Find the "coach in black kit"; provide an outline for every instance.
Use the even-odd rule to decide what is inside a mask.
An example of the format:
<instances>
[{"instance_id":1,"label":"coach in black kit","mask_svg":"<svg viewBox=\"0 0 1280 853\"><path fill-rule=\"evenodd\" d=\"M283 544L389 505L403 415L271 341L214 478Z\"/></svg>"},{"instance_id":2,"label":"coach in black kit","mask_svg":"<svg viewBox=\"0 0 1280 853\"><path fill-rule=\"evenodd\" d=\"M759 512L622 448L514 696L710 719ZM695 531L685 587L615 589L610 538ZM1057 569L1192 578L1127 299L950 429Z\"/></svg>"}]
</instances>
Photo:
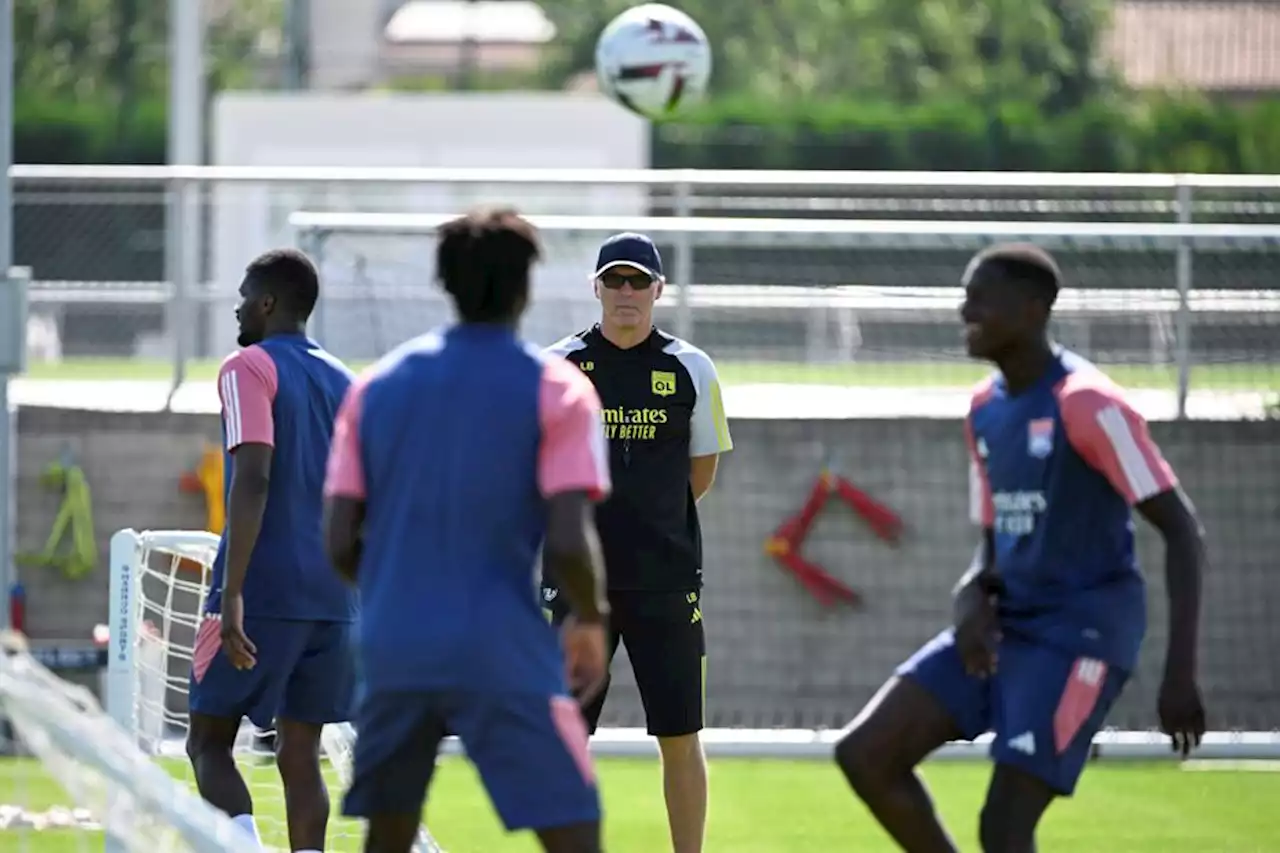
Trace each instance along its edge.
<instances>
[{"instance_id":1,"label":"coach in black kit","mask_svg":"<svg viewBox=\"0 0 1280 853\"><path fill-rule=\"evenodd\" d=\"M603 310L600 324L554 344L548 351L573 361L592 380L601 398L613 480L613 495L595 509L608 572L612 654L620 641L626 645L646 714L648 732L657 737L663 762L664 788L674 853L697 853L702 849L707 797L706 767L698 734L704 725L706 651L701 609L702 549L696 503L713 485L719 454L732 449L715 366L703 351L652 326L653 307L664 286L660 254L650 239L640 234L618 234L600 248L593 285ZM596 729L608 683L583 708L592 732ZM567 613L554 588L544 587L543 596L552 618L560 620Z\"/></svg>"}]
</instances>

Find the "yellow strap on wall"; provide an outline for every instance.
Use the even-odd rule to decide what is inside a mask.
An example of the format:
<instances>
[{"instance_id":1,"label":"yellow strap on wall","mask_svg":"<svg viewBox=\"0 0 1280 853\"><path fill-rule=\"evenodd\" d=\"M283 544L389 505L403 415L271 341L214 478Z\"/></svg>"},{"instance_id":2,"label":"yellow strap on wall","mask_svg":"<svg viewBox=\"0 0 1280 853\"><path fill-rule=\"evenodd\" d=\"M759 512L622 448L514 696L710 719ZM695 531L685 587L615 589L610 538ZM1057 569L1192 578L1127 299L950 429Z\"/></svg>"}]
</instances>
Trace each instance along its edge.
<instances>
[{"instance_id":1,"label":"yellow strap on wall","mask_svg":"<svg viewBox=\"0 0 1280 853\"><path fill-rule=\"evenodd\" d=\"M94 531L91 492L82 469L78 465L55 462L48 467L41 479L47 487L61 490L63 497L50 534L42 551L36 554L19 554L15 557L20 564L59 567L70 578L80 578L92 573L97 564L98 552ZM68 528L70 537L69 547L63 548L63 540L67 538Z\"/></svg>"}]
</instances>

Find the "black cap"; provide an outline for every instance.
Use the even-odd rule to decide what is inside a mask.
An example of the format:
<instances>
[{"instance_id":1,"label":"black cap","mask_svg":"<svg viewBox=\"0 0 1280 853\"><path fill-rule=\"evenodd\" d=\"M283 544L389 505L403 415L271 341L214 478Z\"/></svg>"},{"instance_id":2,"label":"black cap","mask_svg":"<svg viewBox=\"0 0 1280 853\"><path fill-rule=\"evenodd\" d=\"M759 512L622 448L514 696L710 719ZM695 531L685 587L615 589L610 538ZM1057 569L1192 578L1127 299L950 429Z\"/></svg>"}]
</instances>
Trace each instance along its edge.
<instances>
[{"instance_id":1,"label":"black cap","mask_svg":"<svg viewBox=\"0 0 1280 853\"><path fill-rule=\"evenodd\" d=\"M604 242L599 251L596 266L595 278L608 270L620 266L630 266L640 270L655 278L662 278L662 261L659 251L651 239L641 234L628 232L614 235Z\"/></svg>"}]
</instances>

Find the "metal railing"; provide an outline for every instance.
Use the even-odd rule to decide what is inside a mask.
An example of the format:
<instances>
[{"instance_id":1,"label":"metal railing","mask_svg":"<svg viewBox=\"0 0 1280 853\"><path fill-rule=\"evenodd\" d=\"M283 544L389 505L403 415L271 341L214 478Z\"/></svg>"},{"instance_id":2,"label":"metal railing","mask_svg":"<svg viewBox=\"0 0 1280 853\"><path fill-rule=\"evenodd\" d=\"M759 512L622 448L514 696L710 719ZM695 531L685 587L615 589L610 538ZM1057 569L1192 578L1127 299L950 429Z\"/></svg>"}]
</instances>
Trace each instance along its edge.
<instances>
[{"instance_id":1,"label":"metal railing","mask_svg":"<svg viewBox=\"0 0 1280 853\"><path fill-rule=\"evenodd\" d=\"M689 334L698 286L717 287L729 282L709 281L695 257L700 234L732 228L742 245L762 244L782 233L814 233L813 215L821 215L834 243L875 229L922 238L956 235L974 227L955 220L958 215L980 221L992 237L1017 231L1031 238L1050 237L1067 216L1111 227L1118 239L1142 233L1171 246L1173 277L1160 287L1179 293L1180 307L1172 315L1173 352L1183 400L1190 384L1194 356L1189 345L1195 320L1191 291L1217 292L1218 287L1196 286L1192 239L1270 240L1273 223L1280 224L1280 175L1203 175L1070 173L664 170L305 167L185 167L19 165L11 168L17 206L42 191L65 203L99 203L127 189L165 207L162 242L166 257L163 273L150 281L88 283L89 275L48 277L36 263L31 293L33 306L163 305L164 345L171 351L173 387L181 386L207 306L230 299L224 270L211 270L208 247L222 240L208 222L216 191L256 187L274 191L371 191L427 187L500 197L503 187L526 199L521 209L547 219L563 218L564 201L551 202L554 195L613 187L641 191L638 209L630 196L616 220L656 232L669 251L669 278L685 287L676 318L677 331ZM381 227L397 218L439 211L438 204L417 211L377 202L360 211L347 199L317 205L312 197L293 201L291 209L308 208L315 219L307 227L320 227L324 216L366 216ZM255 247L220 246L246 260ZM547 204L526 201L544 192ZM261 238L280 241L276 232Z\"/></svg>"}]
</instances>

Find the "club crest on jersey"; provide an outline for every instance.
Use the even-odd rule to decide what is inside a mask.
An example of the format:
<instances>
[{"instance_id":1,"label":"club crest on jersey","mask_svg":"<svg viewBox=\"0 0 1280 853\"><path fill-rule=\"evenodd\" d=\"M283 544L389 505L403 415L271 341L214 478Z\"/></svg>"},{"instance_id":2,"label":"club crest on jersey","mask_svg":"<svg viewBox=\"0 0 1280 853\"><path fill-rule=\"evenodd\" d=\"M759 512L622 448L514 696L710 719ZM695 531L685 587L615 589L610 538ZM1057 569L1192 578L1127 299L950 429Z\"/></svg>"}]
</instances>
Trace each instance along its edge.
<instances>
[{"instance_id":1,"label":"club crest on jersey","mask_svg":"<svg viewBox=\"0 0 1280 853\"><path fill-rule=\"evenodd\" d=\"M676 376L674 372L656 371L651 371L651 381L652 393L657 396L662 397L673 396L676 392Z\"/></svg>"},{"instance_id":2,"label":"club crest on jersey","mask_svg":"<svg viewBox=\"0 0 1280 853\"><path fill-rule=\"evenodd\" d=\"M1032 419L1028 424L1028 452L1030 456L1037 458L1046 458L1052 453L1054 438L1054 420L1050 418Z\"/></svg>"}]
</instances>

